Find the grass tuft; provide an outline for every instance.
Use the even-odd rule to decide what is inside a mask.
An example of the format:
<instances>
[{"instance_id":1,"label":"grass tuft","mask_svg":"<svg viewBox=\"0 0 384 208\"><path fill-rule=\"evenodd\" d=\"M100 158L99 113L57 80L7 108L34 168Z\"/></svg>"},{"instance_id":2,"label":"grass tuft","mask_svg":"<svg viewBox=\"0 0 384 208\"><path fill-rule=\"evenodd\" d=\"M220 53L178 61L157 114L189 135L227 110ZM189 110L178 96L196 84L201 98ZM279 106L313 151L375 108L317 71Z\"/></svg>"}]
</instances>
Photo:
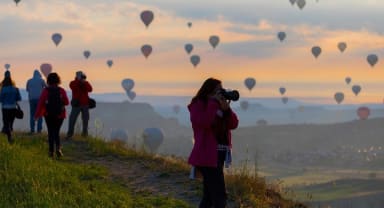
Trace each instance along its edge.
<instances>
[{"instance_id":1,"label":"grass tuft","mask_svg":"<svg viewBox=\"0 0 384 208\"><path fill-rule=\"evenodd\" d=\"M122 207L190 207L184 202L169 198L135 194L128 188L111 180L107 169L101 166L71 163L64 160L63 161L53 160L48 157L47 150L48 148L45 140L40 137L30 137L26 138L18 135L15 144L9 145L4 137L0 135L0 199L0 207ZM116 153L120 150L116 145L114 151L110 149L97 150L98 153L106 154L105 150L111 151ZM94 141L97 147L101 147L98 142Z\"/></svg>"}]
</instances>

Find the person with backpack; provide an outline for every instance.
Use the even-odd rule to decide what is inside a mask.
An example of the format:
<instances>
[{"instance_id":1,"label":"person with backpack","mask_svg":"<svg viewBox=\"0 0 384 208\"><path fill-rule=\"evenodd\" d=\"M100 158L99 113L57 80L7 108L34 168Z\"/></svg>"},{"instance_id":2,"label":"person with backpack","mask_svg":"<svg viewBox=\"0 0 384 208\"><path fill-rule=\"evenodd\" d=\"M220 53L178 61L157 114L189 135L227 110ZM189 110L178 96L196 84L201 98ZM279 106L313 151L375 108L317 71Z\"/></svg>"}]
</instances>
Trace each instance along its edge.
<instances>
[{"instance_id":1,"label":"person with backpack","mask_svg":"<svg viewBox=\"0 0 384 208\"><path fill-rule=\"evenodd\" d=\"M46 86L45 82L42 78L40 73L36 68L33 73L33 77L27 81L26 88L27 93L28 91L28 95L30 110L30 133L34 133L35 131L35 126L36 122L34 118L34 117L39 99L42 91ZM43 120L44 119L41 118L37 119L37 131L39 134L42 130L42 126Z\"/></svg>"},{"instance_id":2,"label":"person with backpack","mask_svg":"<svg viewBox=\"0 0 384 208\"><path fill-rule=\"evenodd\" d=\"M47 82L48 86L45 88L43 90L40 97L35 115L35 119L37 119L44 116L48 131L49 151L49 157L54 158L54 152L56 152L57 159L63 156L60 140L60 131L63 121L66 116L65 106L69 105L69 100L65 90L59 86L61 83L61 79L57 73L50 73L47 78Z\"/></svg>"},{"instance_id":3,"label":"person with backpack","mask_svg":"<svg viewBox=\"0 0 384 208\"><path fill-rule=\"evenodd\" d=\"M6 134L7 136L8 141L11 145L14 142L12 137L13 125L15 118L16 114L17 102L21 101L21 97L18 87L17 89L14 82L11 78L11 74L9 70L7 70L4 74L4 78L3 80L0 84L1 89L0 94L0 101L2 104L2 116L3 124L2 133Z\"/></svg>"},{"instance_id":4,"label":"person with backpack","mask_svg":"<svg viewBox=\"0 0 384 208\"><path fill-rule=\"evenodd\" d=\"M67 140L71 139L74 133L74 129L77 118L81 112L82 120L82 136L87 138L88 134L88 130L89 112L89 97L88 93L92 92L92 87L90 83L86 79L86 75L81 71L77 71L76 73L75 80L71 81L69 85L71 90L72 90L71 111L69 118L68 130L66 138Z\"/></svg>"}]
</instances>

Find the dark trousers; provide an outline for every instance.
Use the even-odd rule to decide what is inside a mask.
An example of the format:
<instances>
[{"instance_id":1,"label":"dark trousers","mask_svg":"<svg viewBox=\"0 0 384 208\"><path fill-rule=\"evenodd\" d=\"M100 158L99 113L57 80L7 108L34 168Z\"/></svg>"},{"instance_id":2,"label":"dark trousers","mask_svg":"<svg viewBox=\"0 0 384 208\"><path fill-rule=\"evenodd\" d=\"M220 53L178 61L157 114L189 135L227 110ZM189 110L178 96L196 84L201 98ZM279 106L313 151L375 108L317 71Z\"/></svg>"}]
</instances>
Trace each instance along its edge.
<instances>
[{"instance_id":1,"label":"dark trousers","mask_svg":"<svg viewBox=\"0 0 384 208\"><path fill-rule=\"evenodd\" d=\"M13 125L15 118L15 113L16 109L6 109L2 108L2 116L3 124L2 133L6 134L8 136L8 140L9 140L11 136L11 132L13 131Z\"/></svg>"},{"instance_id":2,"label":"dark trousers","mask_svg":"<svg viewBox=\"0 0 384 208\"><path fill-rule=\"evenodd\" d=\"M30 110L30 130L32 133L35 132L35 124L36 122L34 118L34 115L36 111L38 103L39 100L29 100ZM41 117L37 119L37 132L41 132L42 130L42 124L43 120Z\"/></svg>"},{"instance_id":3,"label":"dark trousers","mask_svg":"<svg viewBox=\"0 0 384 208\"><path fill-rule=\"evenodd\" d=\"M57 151L61 148L60 139L60 129L62 125L63 122L63 118L52 117L50 116L45 116L45 121L47 126L48 132L49 151L49 153L53 153L54 152L54 148L56 145L56 151Z\"/></svg>"},{"instance_id":4,"label":"dark trousers","mask_svg":"<svg viewBox=\"0 0 384 208\"><path fill-rule=\"evenodd\" d=\"M88 136L88 122L90 117L89 114L89 108L86 106L82 107L72 107L69 118L69 122L68 127L67 137L72 137L74 133L75 124L78 116L81 112L82 122L82 136Z\"/></svg>"},{"instance_id":5,"label":"dark trousers","mask_svg":"<svg viewBox=\"0 0 384 208\"><path fill-rule=\"evenodd\" d=\"M226 151L218 151L218 164L216 168L210 167L197 167L202 174L203 178L203 197L200 203L199 208L225 208L226 206L227 197L225 185L223 167L226 155Z\"/></svg>"}]
</instances>

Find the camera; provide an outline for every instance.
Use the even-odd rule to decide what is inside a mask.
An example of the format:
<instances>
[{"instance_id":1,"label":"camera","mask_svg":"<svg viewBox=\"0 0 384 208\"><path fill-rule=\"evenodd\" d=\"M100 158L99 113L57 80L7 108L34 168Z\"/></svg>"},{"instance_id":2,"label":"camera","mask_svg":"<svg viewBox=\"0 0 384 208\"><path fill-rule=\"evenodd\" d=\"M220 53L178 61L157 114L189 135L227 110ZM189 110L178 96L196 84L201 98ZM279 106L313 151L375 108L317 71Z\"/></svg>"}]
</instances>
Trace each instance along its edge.
<instances>
[{"instance_id":1,"label":"camera","mask_svg":"<svg viewBox=\"0 0 384 208\"><path fill-rule=\"evenodd\" d=\"M86 78L86 75L83 73L82 72L81 79L86 80L87 76Z\"/></svg>"},{"instance_id":2,"label":"camera","mask_svg":"<svg viewBox=\"0 0 384 208\"><path fill-rule=\"evenodd\" d=\"M238 91L236 90L231 90L221 89L219 92L219 94L223 96L226 100L236 101L238 100L240 96Z\"/></svg>"}]
</instances>

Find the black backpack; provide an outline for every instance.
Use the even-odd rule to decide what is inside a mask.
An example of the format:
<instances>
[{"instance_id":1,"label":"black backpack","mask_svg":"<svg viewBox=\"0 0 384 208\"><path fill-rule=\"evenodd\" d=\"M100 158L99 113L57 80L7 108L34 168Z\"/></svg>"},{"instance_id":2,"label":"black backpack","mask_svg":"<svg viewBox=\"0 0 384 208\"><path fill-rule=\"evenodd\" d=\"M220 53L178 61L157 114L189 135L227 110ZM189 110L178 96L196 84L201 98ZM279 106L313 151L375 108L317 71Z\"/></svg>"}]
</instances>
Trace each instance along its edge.
<instances>
[{"instance_id":1,"label":"black backpack","mask_svg":"<svg viewBox=\"0 0 384 208\"><path fill-rule=\"evenodd\" d=\"M47 88L48 92L48 98L46 104L46 109L48 116L56 116L60 115L63 111L64 110L64 106L62 100L59 87L49 87Z\"/></svg>"}]
</instances>

